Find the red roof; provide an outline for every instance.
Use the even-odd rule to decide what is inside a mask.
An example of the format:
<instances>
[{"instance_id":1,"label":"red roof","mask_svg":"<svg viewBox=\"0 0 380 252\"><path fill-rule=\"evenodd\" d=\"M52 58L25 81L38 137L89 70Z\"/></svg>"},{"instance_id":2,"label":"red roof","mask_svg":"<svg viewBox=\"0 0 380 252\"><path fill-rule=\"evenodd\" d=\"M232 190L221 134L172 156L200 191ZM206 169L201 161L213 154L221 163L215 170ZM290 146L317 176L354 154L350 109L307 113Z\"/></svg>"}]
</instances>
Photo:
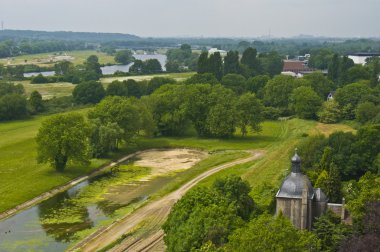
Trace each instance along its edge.
<instances>
[{"instance_id":1,"label":"red roof","mask_svg":"<svg viewBox=\"0 0 380 252\"><path fill-rule=\"evenodd\" d=\"M293 61L285 60L284 63L283 68L283 72L292 72L299 73L299 72L308 70L308 68L303 61Z\"/></svg>"}]
</instances>

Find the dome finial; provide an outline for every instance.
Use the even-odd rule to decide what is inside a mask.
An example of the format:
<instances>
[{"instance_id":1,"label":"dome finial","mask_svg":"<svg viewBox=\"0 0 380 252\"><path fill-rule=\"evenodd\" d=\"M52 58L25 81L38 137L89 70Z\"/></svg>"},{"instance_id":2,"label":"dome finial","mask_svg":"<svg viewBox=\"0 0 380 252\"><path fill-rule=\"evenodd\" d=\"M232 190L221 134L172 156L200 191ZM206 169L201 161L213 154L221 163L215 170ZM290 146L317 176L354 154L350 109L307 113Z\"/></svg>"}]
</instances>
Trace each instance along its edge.
<instances>
[{"instance_id":1,"label":"dome finial","mask_svg":"<svg viewBox=\"0 0 380 252\"><path fill-rule=\"evenodd\" d=\"M301 160L299 156L298 155L298 148L295 148L295 153L291 160L292 164L292 172L295 173L300 173L301 171Z\"/></svg>"}]
</instances>

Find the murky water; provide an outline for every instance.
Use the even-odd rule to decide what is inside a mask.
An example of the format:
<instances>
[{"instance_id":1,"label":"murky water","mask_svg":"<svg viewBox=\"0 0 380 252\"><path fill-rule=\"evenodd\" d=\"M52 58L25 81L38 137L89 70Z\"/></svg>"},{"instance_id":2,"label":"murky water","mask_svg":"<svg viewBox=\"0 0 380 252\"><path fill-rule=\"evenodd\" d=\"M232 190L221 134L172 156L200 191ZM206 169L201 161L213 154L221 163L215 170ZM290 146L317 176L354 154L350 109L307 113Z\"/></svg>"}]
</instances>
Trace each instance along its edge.
<instances>
[{"instance_id":1,"label":"murky water","mask_svg":"<svg viewBox=\"0 0 380 252\"><path fill-rule=\"evenodd\" d=\"M44 76L51 76L55 75L55 72L53 71L45 71L43 72L37 72L25 73L23 74L25 78L36 76L40 74L42 74Z\"/></svg>"},{"instance_id":2,"label":"murky water","mask_svg":"<svg viewBox=\"0 0 380 252\"><path fill-rule=\"evenodd\" d=\"M167 58L167 56L162 54L146 54L148 55L140 54L135 54L137 55L133 55L136 59L144 61L150 59L157 59L160 63L164 71L165 71L165 66ZM129 72L129 68L134 64L132 63L131 63L127 65L116 65L101 67L102 73L105 74L113 74L117 71L125 72Z\"/></svg>"},{"instance_id":3,"label":"murky water","mask_svg":"<svg viewBox=\"0 0 380 252\"><path fill-rule=\"evenodd\" d=\"M135 54L137 55L133 55L136 59L144 61L150 59L157 59L160 63L164 71L166 70L165 65L167 60L167 56L163 54ZM129 68L134 64L132 63L131 63L127 65L114 65L101 67L102 73L106 75L114 74L117 71L125 72L129 72ZM44 76L51 76L55 75L55 71L45 71L43 72L38 72L24 73L24 77L26 78L36 76L40 74Z\"/></svg>"},{"instance_id":4,"label":"murky water","mask_svg":"<svg viewBox=\"0 0 380 252\"><path fill-rule=\"evenodd\" d=\"M114 175L108 173L87 180L34 206L0 222L0 251L63 251L68 248L70 244L76 240L77 234L98 225L103 221L112 219L115 215L115 211L120 210L136 203L141 203L151 195L159 190L167 183L177 178L180 174L173 176L163 177L159 177L149 181L140 181L121 184L107 188L109 189L102 199L96 200L83 201L83 195L88 189L95 190L98 188L96 183L104 183L111 179L115 179Z\"/></svg>"}]
</instances>

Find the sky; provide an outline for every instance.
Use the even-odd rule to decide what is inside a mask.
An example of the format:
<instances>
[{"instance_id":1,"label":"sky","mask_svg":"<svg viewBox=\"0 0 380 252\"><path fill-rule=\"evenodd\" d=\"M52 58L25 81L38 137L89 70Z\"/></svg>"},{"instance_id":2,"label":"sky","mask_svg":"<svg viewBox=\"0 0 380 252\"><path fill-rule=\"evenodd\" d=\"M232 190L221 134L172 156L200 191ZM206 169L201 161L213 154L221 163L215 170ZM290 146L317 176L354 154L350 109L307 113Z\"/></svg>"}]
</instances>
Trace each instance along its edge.
<instances>
[{"instance_id":1,"label":"sky","mask_svg":"<svg viewBox=\"0 0 380 252\"><path fill-rule=\"evenodd\" d=\"M261 36L284 37L296 36L301 34L332 37L380 37L379 15L380 5L380 0L217 0L0 0L0 18L4 23L4 29L61 31L115 32L132 34L144 37L187 37L191 36L218 37L257 37Z\"/></svg>"}]
</instances>

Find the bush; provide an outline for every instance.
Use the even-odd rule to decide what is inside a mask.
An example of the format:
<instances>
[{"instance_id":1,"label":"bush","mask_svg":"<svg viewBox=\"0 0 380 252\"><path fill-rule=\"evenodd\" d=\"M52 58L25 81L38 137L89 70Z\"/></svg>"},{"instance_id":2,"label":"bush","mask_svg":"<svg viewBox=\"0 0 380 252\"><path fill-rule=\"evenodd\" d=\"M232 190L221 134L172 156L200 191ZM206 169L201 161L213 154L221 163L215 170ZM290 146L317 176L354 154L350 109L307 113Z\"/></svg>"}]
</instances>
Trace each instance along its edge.
<instances>
[{"instance_id":1,"label":"bush","mask_svg":"<svg viewBox=\"0 0 380 252\"><path fill-rule=\"evenodd\" d=\"M281 112L280 109L273 107L264 107L262 114L265 119L270 120L277 120L280 116Z\"/></svg>"},{"instance_id":2,"label":"bush","mask_svg":"<svg viewBox=\"0 0 380 252\"><path fill-rule=\"evenodd\" d=\"M75 87L73 91L73 95L74 101L78 104L86 104L90 103L94 104L99 102L105 95L105 91L101 83L94 81L90 81L86 82L83 82L79 84Z\"/></svg>"},{"instance_id":3,"label":"bush","mask_svg":"<svg viewBox=\"0 0 380 252\"><path fill-rule=\"evenodd\" d=\"M36 75L38 76L32 77L31 83L34 84L40 84L49 83L49 79L41 74Z\"/></svg>"}]
</instances>

